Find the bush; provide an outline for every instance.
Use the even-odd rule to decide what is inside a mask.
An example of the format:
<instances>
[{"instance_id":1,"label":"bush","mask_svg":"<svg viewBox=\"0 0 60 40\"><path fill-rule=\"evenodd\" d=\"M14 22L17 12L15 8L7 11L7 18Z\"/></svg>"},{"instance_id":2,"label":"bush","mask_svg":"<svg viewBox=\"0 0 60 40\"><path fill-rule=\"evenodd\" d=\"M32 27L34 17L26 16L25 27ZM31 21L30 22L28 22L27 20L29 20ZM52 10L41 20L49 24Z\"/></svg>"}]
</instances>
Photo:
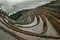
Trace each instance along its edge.
<instances>
[{"instance_id":1,"label":"bush","mask_svg":"<svg viewBox=\"0 0 60 40\"><path fill-rule=\"evenodd\" d=\"M9 18L10 18L16 21L21 15L20 11L18 12L17 12L14 14L9 16Z\"/></svg>"}]
</instances>

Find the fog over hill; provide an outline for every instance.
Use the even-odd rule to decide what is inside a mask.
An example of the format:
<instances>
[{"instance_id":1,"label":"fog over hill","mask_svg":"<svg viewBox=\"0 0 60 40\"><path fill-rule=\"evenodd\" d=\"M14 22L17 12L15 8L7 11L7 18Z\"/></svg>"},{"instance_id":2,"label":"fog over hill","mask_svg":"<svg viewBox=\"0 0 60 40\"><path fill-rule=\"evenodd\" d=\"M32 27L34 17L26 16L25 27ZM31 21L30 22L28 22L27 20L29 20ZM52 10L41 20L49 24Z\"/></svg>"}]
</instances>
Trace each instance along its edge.
<instances>
[{"instance_id":1,"label":"fog over hill","mask_svg":"<svg viewBox=\"0 0 60 40\"><path fill-rule=\"evenodd\" d=\"M0 0L0 4L4 4L2 6L3 10L4 10L9 13L10 13L10 14L19 10L28 9L34 8L38 6L40 6L44 4L48 3L52 1L55 1L53 0Z\"/></svg>"}]
</instances>

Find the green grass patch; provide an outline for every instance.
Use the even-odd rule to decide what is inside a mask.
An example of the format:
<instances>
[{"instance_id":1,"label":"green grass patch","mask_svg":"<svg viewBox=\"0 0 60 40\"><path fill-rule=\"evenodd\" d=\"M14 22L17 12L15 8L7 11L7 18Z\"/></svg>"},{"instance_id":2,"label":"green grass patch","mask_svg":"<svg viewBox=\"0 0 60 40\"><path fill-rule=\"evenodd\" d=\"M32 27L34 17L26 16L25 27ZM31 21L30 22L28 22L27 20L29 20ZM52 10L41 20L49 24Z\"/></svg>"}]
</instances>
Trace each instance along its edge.
<instances>
[{"instance_id":1,"label":"green grass patch","mask_svg":"<svg viewBox=\"0 0 60 40\"><path fill-rule=\"evenodd\" d=\"M10 18L16 21L21 15L21 14L20 10L19 12L17 12L12 15L8 16Z\"/></svg>"}]
</instances>

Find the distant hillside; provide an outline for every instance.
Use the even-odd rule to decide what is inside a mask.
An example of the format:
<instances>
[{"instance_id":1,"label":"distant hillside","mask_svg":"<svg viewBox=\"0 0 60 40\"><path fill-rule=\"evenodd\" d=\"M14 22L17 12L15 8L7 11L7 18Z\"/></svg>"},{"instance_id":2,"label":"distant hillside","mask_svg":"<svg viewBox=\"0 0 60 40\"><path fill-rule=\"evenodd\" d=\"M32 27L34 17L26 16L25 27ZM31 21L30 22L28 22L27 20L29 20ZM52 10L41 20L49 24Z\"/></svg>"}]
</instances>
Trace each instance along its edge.
<instances>
[{"instance_id":1,"label":"distant hillside","mask_svg":"<svg viewBox=\"0 0 60 40\"><path fill-rule=\"evenodd\" d=\"M46 7L49 9L50 8L60 10L60 5L58 5L56 1L52 1L52 2L45 4L41 6L39 6L36 8L34 9Z\"/></svg>"},{"instance_id":2,"label":"distant hillside","mask_svg":"<svg viewBox=\"0 0 60 40\"><path fill-rule=\"evenodd\" d=\"M56 5L56 1L52 1L52 2L45 4L41 6L39 6L34 9L37 9L35 10L40 9L44 7L47 7L47 9L56 10L54 9L60 10L60 6L56 6L55 3ZM26 10L22 10L17 12L10 16L8 17L14 20L16 20L23 14L21 13L25 13L31 10L32 9L24 9Z\"/></svg>"},{"instance_id":3,"label":"distant hillside","mask_svg":"<svg viewBox=\"0 0 60 40\"><path fill-rule=\"evenodd\" d=\"M17 12L12 15L8 16L10 18L16 21L22 14L27 12L31 9L25 9L27 10L22 10Z\"/></svg>"}]
</instances>

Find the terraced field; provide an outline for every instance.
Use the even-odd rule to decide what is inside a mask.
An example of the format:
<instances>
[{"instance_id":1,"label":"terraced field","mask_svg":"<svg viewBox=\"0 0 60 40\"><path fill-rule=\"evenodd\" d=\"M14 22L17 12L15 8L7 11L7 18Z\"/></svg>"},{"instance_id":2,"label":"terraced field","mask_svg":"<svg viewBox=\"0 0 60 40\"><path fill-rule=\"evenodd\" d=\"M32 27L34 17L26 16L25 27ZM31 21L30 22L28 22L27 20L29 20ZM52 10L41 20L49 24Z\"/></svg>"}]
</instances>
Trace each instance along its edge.
<instances>
[{"instance_id":1,"label":"terraced field","mask_svg":"<svg viewBox=\"0 0 60 40\"><path fill-rule=\"evenodd\" d=\"M7 33L11 36L15 38L17 40L60 40L60 13L59 9L55 10L52 10L51 6L50 9L47 7L43 7L41 8L40 6L40 10L38 7L36 10L36 8L23 13L22 13L21 17L20 17L16 20L12 20L14 19L10 18L3 14L0 15L0 22L1 24L0 25L2 24L5 26L0 26L0 29L1 30ZM54 7L54 9L55 9L55 8ZM24 15L24 13L25 13L25 14Z\"/></svg>"}]
</instances>

